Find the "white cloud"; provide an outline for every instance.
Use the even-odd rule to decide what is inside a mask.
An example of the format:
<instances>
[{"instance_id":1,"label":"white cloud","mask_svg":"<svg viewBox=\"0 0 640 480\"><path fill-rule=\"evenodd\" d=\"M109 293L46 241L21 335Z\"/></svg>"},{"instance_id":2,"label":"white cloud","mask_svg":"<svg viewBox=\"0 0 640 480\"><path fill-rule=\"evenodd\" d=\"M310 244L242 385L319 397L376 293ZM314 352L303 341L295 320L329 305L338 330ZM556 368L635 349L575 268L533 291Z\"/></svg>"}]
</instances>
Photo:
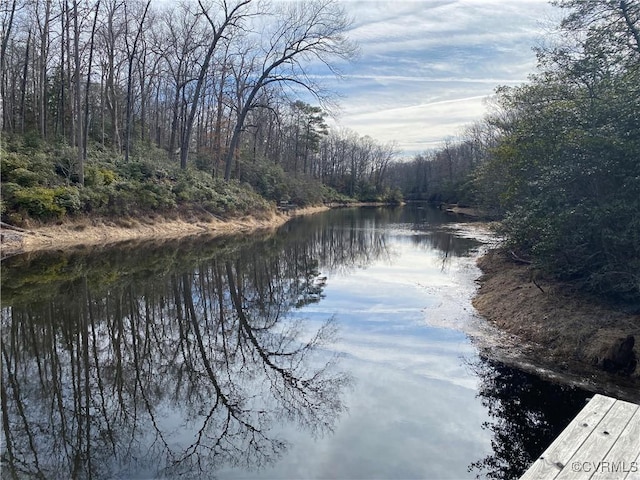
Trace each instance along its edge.
<instances>
[{"instance_id":1,"label":"white cloud","mask_svg":"<svg viewBox=\"0 0 640 480\"><path fill-rule=\"evenodd\" d=\"M382 141L396 141L406 153L413 154L442 142L448 137L458 134L463 127L481 118L486 110L483 100L492 94L498 85L523 83L535 67L535 56L531 48L537 44L554 9L544 0L521 0L517 2L498 0L403 0L397 1L343 0L344 7L355 20L349 36L361 45L361 57L351 65L343 65L344 81L326 80L341 97L342 113L336 120L338 124Z\"/></svg>"}]
</instances>

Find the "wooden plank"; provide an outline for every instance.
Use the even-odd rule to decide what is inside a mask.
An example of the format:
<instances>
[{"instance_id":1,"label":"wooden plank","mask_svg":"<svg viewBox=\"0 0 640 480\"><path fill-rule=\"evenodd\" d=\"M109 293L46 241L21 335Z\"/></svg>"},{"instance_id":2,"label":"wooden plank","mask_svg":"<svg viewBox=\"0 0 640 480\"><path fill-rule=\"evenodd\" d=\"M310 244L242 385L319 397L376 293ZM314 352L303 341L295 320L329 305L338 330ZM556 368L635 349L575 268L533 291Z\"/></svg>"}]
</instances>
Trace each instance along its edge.
<instances>
[{"instance_id":1,"label":"wooden plank","mask_svg":"<svg viewBox=\"0 0 640 480\"><path fill-rule=\"evenodd\" d=\"M640 453L639 451L638 455L635 460L632 464L628 476L624 479L627 480L640 480Z\"/></svg>"},{"instance_id":2,"label":"wooden plank","mask_svg":"<svg viewBox=\"0 0 640 480\"><path fill-rule=\"evenodd\" d=\"M553 479L562 471L569 461L609 411L615 403L615 399L597 394L592 399L547 449L531 466L520 479L522 480L545 479Z\"/></svg>"},{"instance_id":3,"label":"wooden plank","mask_svg":"<svg viewBox=\"0 0 640 480\"><path fill-rule=\"evenodd\" d=\"M601 463L612 448L637 410L637 405L628 402L616 401L606 414L572 457L566 467L557 475L556 480L564 480L568 479L575 480L590 479L593 474L602 467Z\"/></svg>"},{"instance_id":4,"label":"wooden plank","mask_svg":"<svg viewBox=\"0 0 640 480\"><path fill-rule=\"evenodd\" d=\"M601 465L596 465L595 472L591 478L594 480L623 480L636 469L633 465L640 453L640 406L626 402L620 401L615 404L627 404L628 408L634 411L634 413L623 430L615 443L603 459Z\"/></svg>"}]
</instances>

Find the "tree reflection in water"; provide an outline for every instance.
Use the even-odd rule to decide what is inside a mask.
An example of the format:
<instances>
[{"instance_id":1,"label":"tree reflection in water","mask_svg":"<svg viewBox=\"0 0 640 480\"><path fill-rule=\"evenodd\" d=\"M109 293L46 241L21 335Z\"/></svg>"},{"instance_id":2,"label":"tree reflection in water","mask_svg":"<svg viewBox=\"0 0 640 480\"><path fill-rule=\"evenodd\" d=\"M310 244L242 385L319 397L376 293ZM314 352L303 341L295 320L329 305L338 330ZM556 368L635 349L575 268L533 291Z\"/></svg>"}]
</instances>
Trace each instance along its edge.
<instances>
[{"instance_id":1,"label":"tree reflection in water","mask_svg":"<svg viewBox=\"0 0 640 480\"><path fill-rule=\"evenodd\" d=\"M471 366L481 381L478 394L493 420L484 423L483 427L492 433L492 454L470 465L469 471L476 471L478 478L486 478L500 480L518 479L533 462L563 430L569 422L585 405L588 395L585 391L570 386L557 384L546 381L535 375L511 368L494 360L480 357L478 363Z\"/></svg>"},{"instance_id":2,"label":"tree reflection in water","mask_svg":"<svg viewBox=\"0 0 640 480\"><path fill-rule=\"evenodd\" d=\"M2 373L1 392L4 441L1 447L3 473L8 477L68 478L139 477L212 476L227 465L253 469L279 458L287 443L275 432L285 420L319 435L331 430L344 408L341 394L350 381L329 349L337 328L331 319L312 331L310 323L295 319L294 309L322 300L327 274L361 268L394 255L388 246L388 234L395 227L409 229L417 222L419 233L408 241L435 247L445 258L468 246L444 234L434 233L428 223L439 223L438 212L410 212L402 210L338 211L312 219L299 219L285 226L281 234L255 238L197 239L160 246L131 246L91 253L43 254L12 258L2 264Z\"/></svg>"},{"instance_id":3,"label":"tree reflection in water","mask_svg":"<svg viewBox=\"0 0 640 480\"><path fill-rule=\"evenodd\" d=\"M314 332L289 313L297 307L321 300L325 279L320 275L319 264L331 268L363 265L387 253L382 232L318 227L300 237L278 236L251 243L237 239L151 248L110 251L99 254L42 255L35 259L14 258L3 267L2 368L3 472L10 478L97 478L118 476L169 477L205 471L209 477L224 465L258 467L277 458L287 446L283 440L275 437L272 428L285 419L318 434L330 431L343 408L342 393L350 378L337 367L337 357L322 349L334 339L335 325L331 319Z\"/></svg>"}]
</instances>

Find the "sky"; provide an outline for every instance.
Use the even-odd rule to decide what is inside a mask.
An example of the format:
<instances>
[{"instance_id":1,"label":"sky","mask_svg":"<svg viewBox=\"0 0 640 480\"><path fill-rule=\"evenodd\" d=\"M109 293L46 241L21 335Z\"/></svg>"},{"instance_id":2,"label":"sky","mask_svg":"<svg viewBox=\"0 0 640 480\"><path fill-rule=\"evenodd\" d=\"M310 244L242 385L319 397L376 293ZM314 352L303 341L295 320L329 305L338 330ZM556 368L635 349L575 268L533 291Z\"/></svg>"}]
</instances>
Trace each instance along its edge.
<instances>
[{"instance_id":1,"label":"sky","mask_svg":"<svg viewBox=\"0 0 640 480\"><path fill-rule=\"evenodd\" d=\"M536 59L533 47L540 44L544 35L560 18L558 11L545 0L340 0L354 21L347 36L359 44L360 56L351 63L339 66L344 76L341 80L328 80L330 89L339 95L340 108L335 119L337 125L371 137L381 143L396 142L403 155L408 157L437 147L461 134L465 127L482 118L488 108L487 99L499 85L516 85L527 81L527 76L535 71Z\"/></svg>"}]
</instances>

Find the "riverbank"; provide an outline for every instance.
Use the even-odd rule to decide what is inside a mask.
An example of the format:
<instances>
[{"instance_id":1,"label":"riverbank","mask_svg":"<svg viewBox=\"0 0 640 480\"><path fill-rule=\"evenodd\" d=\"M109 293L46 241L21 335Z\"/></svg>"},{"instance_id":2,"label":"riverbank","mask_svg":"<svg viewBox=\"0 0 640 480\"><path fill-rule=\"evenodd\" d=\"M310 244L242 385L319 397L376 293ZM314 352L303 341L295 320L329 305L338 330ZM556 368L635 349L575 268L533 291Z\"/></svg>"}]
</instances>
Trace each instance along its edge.
<instances>
[{"instance_id":1,"label":"riverbank","mask_svg":"<svg viewBox=\"0 0 640 480\"><path fill-rule=\"evenodd\" d=\"M508 362L580 385L591 390L605 390L613 394L640 401L640 367L633 363L633 356L640 357L640 315L626 312L619 308L599 303L561 283L542 278L533 278L530 266L510 259L506 252L497 249L490 251L479 259L478 264L483 273L478 281L480 286L472 303L477 311L499 330L507 334L507 342L486 352Z\"/></svg>"},{"instance_id":2,"label":"riverbank","mask_svg":"<svg viewBox=\"0 0 640 480\"><path fill-rule=\"evenodd\" d=\"M165 216L159 215L150 215L133 218L105 218L85 217L68 220L56 225L45 225L29 228L14 229L3 225L0 236L1 242L2 258L24 253L45 250L61 250L83 246L105 246L131 240L166 240L198 235L215 236L277 228L293 217L321 212L330 209L326 206L314 206L289 211L285 213L270 212L259 215L225 219L207 213Z\"/></svg>"}]
</instances>

